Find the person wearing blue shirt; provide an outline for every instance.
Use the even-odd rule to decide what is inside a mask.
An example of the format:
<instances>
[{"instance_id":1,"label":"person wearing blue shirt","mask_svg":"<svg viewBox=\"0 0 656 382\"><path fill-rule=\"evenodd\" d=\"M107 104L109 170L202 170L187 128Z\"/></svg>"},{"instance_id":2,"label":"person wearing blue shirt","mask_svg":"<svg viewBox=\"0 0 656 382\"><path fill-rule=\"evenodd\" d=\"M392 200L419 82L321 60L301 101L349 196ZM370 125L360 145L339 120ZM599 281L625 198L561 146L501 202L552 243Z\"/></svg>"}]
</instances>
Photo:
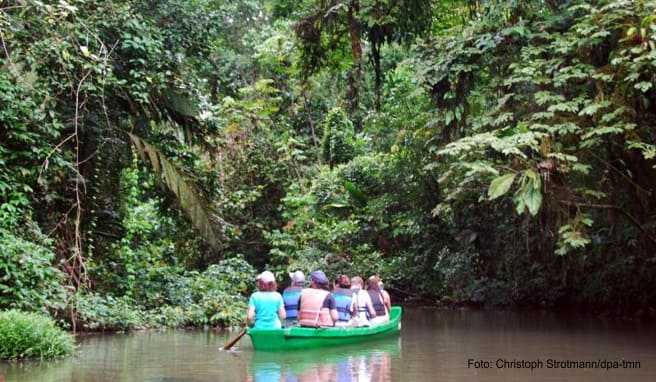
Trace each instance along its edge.
<instances>
[{"instance_id":1,"label":"person wearing blue shirt","mask_svg":"<svg viewBox=\"0 0 656 382\"><path fill-rule=\"evenodd\" d=\"M305 277L303 272L298 270L295 272L290 274L291 281L291 285L283 291L282 295L285 306L286 316L286 320L285 327L295 326L298 322L298 312L301 292L305 283Z\"/></svg>"},{"instance_id":2,"label":"person wearing blue shirt","mask_svg":"<svg viewBox=\"0 0 656 382\"><path fill-rule=\"evenodd\" d=\"M336 303L336 307L338 314L338 319L335 324L337 326L350 326L352 316L353 292L351 289L351 283L349 277L346 275L342 275L336 280L335 287L332 293Z\"/></svg>"},{"instance_id":3,"label":"person wearing blue shirt","mask_svg":"<svg viewBox=\"0 0 656 382\"><path fill-rule=\"evenodd\" d=\"M277 287L273 273L266 271L257 277L258 291L252 294L249 300L247 316L248 323L253 325L253 328L260 329L277 329L282 327L281 322L285 320L286 316L283 299L281 295L277 292Z\"/></svg>"}]
</instances>

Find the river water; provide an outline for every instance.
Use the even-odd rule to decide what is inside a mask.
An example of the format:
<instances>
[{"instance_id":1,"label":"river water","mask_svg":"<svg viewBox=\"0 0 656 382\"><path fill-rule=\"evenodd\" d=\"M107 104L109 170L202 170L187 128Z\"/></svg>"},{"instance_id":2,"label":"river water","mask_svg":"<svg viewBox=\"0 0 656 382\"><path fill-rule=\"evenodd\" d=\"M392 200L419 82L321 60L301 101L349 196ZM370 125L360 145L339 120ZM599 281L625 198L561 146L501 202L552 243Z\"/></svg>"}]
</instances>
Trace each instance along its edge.
<instances>
[{"instance_id":1,"label":"river water","mask_svg":"<svg viewBox=\"0 0 656 382\"><path fill-rule=\"evenodd\" d=\"M594 318L538 312L462 311L410 308L405 311L400 336L353 346L295 352L285 354L254 352L248 338L243 339L236 351L225 352L218 349L233 333L209 331L152 331L121 334L87 336L79 340L79 347L74 357L52 362L0 363L0 381L73 381L77 382L134 381L168 382L179 381L462 381L554 381L570 380L597 382L611 380L636 381L656 381L656 325L610 321ZM604 363L576 365L572 361L625 361L614 364ZM609 366L620 366L620 368L605 369Z\"/></svg>"}]
</instances>

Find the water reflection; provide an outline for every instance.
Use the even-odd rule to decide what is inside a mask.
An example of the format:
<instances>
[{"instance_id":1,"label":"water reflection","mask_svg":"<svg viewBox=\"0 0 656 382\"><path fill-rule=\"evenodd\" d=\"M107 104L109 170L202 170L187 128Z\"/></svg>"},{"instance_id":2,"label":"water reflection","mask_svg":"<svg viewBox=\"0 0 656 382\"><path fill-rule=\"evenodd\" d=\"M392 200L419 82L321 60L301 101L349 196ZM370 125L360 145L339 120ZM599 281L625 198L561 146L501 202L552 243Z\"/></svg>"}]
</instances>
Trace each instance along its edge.
<instances>
[{"instance_id":1,"label":"water reflection","mask_svg":"<svg viewBox=\"0 0 656 382\"><path fill-rule=\"evenodd\" d=\"M344 347L310 350L301 352L277 353L254 353L248 371L247 382L308 382L313 381L362 382L387 382L392 380L392 359L399 356L401 349L400 337L388 339L350 347Z\"/></svg>"}]
</instances>

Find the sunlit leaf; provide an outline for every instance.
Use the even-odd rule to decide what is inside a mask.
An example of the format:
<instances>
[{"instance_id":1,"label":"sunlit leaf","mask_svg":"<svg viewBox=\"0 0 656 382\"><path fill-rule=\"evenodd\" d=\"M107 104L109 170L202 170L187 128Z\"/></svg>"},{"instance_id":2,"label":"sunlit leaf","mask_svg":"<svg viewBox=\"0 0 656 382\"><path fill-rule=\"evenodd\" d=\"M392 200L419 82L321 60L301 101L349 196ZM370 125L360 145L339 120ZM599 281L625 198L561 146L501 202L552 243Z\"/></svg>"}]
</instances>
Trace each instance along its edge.
<instances>
[{"instance_id":1,"label":"sunlit leaf","mask_svg":"<svg viewBox=\"0 0 656 382\"><path fill-rule=\"evenodd\" d=\"M507 193L511 186L516 176L516 173L512 173L503 175L494 179L490 184L488 192L489 198L491 200L495 199Z\"/></svg>"}]
</instances>

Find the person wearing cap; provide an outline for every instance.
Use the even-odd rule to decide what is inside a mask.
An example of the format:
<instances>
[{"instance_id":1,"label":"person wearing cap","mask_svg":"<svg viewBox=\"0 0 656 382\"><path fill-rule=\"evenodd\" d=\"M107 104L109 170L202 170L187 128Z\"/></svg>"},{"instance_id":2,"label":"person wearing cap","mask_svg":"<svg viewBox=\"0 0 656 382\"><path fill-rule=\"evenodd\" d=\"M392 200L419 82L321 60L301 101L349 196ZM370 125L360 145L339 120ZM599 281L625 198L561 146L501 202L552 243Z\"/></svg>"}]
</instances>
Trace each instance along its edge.
<instances>
[{"instance_id":1,"label":"person wearing cap","mask_svg":"<svg viewBox=\"0 0 656 382\"><path fill-rule=\"evenodd\" d=\"M283 299L281 295L276 291L277 287L274 274L268 271L264 271L256 278L259 290L251 295L248 306L247 318L248 322L258 329L276 329L281 328L281 321L285 320L286 316Z\"/></svg>"},{"instance_id":2,"label":"person wearing cap","mask_svg":"<svg viewBox=\"0 0 656 382\"><path fill-rule=\"evenodd\" d=\"M302 290L299 303L299 325L307 327L325 327L334 326L338 318L338 313L336 309L336 303L334 298L329 291L329 281L323 271L315 271L310 274L311 283L311 287Z\"/></svg>"},{"instance_id":3,"label":"person wearing cap","mask_svg":"<svg viewBox=\"0 0 656 382\"><path fill-rule=\"evenodd\" d=\"M304 286L305 280L305 276L303 272L298 270L293 273L290 273L291 285L284 290L282 295L285 307L286 317L285 327L295 326L298 321L298 313L300 296Z\"/></svg>"}]
</instances>

